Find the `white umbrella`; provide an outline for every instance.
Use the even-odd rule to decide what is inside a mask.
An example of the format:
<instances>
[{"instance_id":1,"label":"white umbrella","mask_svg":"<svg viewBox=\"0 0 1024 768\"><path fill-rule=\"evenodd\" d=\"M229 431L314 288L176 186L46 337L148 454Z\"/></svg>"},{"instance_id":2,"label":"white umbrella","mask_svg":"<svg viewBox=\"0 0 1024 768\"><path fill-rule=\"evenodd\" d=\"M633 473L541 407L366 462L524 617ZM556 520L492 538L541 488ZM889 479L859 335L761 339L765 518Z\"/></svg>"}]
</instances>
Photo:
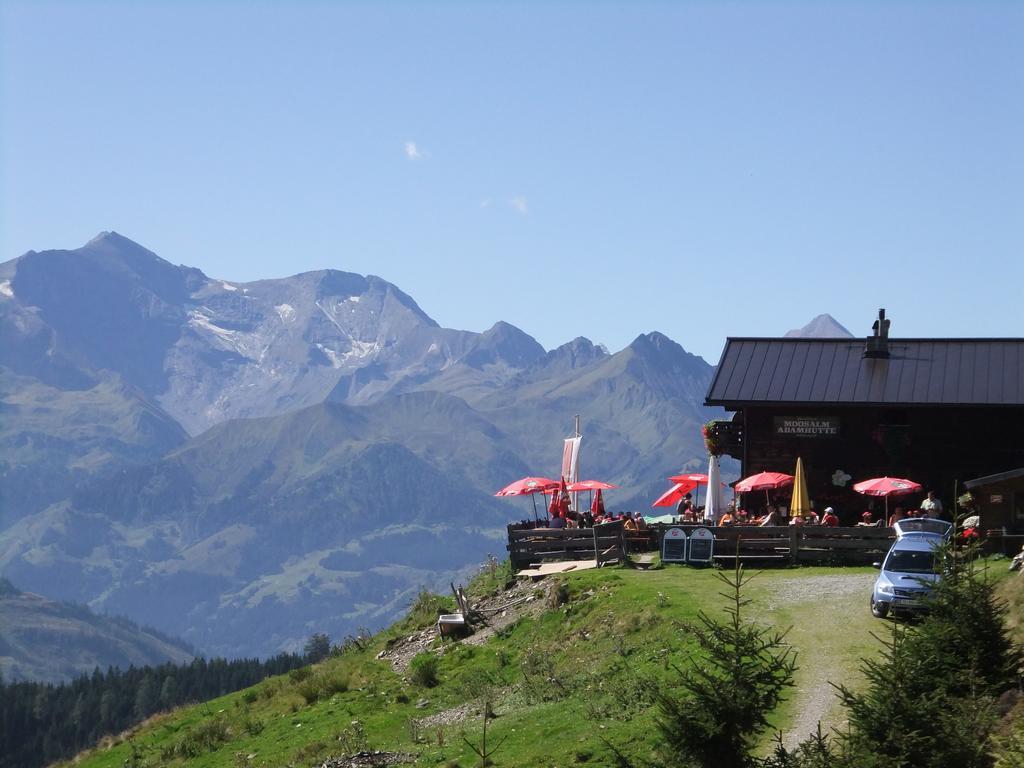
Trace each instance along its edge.
<instances>
[{"instance_id":1,"label":"white umbrella","mask_svg":"<svg viewBox=\"0 0 1024 768\"><path fill-rule=\"evenodd\" d=\"M720 479L720 471L718 456L712 455L709 462L708 481L708 489L706 495L704 518L705 522L712 525L724 514L725 508L722 492L722 485Z\"/></svg>"}]
</instances>

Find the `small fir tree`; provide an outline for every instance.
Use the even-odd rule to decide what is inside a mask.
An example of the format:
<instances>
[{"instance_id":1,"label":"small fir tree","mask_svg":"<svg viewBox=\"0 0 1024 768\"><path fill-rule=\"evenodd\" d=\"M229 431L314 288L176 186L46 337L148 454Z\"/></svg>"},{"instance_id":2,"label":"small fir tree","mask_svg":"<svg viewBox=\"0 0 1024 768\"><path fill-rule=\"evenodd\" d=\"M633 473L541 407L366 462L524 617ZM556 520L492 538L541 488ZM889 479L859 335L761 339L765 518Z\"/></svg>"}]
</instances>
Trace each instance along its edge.
<instances>
[{"instance_id":1,"label":"small fir tree","mask_svg":"<svg viewBox=\"0 0 1024 768\"><path fill-rule=\"evenodd\" d=\"M851 765L926 768L986 768L994 763L988 743L997 719L995 704L998 695L1014 685L1021 662L1021 651L1011 640L1006 625L1006 606L996 598L994 586L979 570L975 552L948 545L936 552L943 577L933 585L923 620L917 626L901 627L895 624L880 660L865 660L861 666L868 685L857 693L842 685L838 689L849 716L850 731L843 735L844 751L851 755Z\"/></svg>"},{"instance_id":2,"label":"small fir tree","mask_svg":"<svg viewBox=\"0 0 1024 768\"><path fill-rule=\"evenodd\" d=\"M327 658L330 654L331 649L329 635L322 633L316 633L309 638L304 647L304 656L309 663L317 663Z\"/></svg>"},{"instance_id":3,"label":"small fir tree","mask_svg":"<svg viewBox=\"0 0 1024 768\"><path fill-rule=\"evenodd\" d=\"M785 632L778 632L769 627L745 621L742 614L751 601L742 596L743 589L753 577L746 575L738 561L734 572L716 574L728 590L720 594L730 602L724 610L728 617L727 621L719 621L701 612L696 623L686 627L699 646L699 655L682 667L673 665L680 678L675 686L659 688L656 697L659 712L656 721L662 744L662 757L665 765L704 768L727 766L743 768L757 763L750 753L758 737L768 725L767 718L783 697L784 690L793 685L796 652L785 641Z\"/></svg>"}]
</instances>

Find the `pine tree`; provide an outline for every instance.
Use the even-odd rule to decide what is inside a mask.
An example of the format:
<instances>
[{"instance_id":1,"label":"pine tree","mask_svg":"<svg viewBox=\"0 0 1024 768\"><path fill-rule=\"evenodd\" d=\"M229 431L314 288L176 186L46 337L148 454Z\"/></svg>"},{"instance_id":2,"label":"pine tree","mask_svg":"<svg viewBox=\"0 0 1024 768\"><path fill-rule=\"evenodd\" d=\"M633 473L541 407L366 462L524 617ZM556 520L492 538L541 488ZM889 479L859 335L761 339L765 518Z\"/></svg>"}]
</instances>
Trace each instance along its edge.
<instances>
[{"instance_id":1,"label":"pine tree","mask_svg":"<svg viewBox=\"0 0 1024 768\"><path fill-rule=\"evenodd\" d=\"M316 633L309 638L304 647L304 655L309 663L316 663L328 657L330 653L330 640L329 636L323 633Z\"/></svg>"},{"instance_id":2,"label":"pine tree","mask_svg":"<svg viewBox=\"0 0 1024 768\"><path fill-rule=\"evenodd\" d=\"M782 698L786 688L792 686L796 667L794 650L785 643L785 634L743 619L743 610L751 601L742 597L742 589L750 580L738 562L733 574L716 574L729 590L721 594L730 602L724 610L729 619L723 622L699 612L697 623L689 626L688 631L698 643L700 655L682 667L674 667L680 678L674 687L662 687L655 693L659 711L656 722L662 741L662 755L665 765L690 768L743 767L757 763L750 754L758 736L768 725L767 718Z\"/></svg>"},{"instance_id":3,"label":"pine tree","mask_svg":"<svg viewBox=\"0 0 1024 768\"><path fill-rule=\"evenodd\" d=\"M178 701L177 696L177 684L174 675L167 675L164 679L161 689L160 696L160 704L163 708L167 709L176 705Z\"/></svg>"},{"instance_id":4,"label":"pine tree","mask_svg":"<svg viewBox=\"0 0 1024 768\"><path fill-rule=\"evenodd\" d=\"M134 707L134 715L138 720L142 720L155 712L159 704L159 692L155 683L151 675L144 675L141 680L136 693Z\"/></svg>"},{"instance_id":5,"label":"pine tree","mask_svg":"<svg viewBox=\"0 0 1024 768\"><path fill-rule=\"evenodd\" d=\"M852 765L924 768L986 768L993 764L988 741L997 720L995 702L1000 693L1014 686L1022 655L1010 638L1006 624L1006 607L996 597L993 584L978 570L974 554L945 547L938 554L944 576L932 587L925 615L919 625L903 628L893 625L891 641L887 642L881 659L863 661L862 669L869 685L857 693L842 685L838 689L849 714L850 731L843 737L844 749L852 755Z\"/></svg>"}]
</instances>

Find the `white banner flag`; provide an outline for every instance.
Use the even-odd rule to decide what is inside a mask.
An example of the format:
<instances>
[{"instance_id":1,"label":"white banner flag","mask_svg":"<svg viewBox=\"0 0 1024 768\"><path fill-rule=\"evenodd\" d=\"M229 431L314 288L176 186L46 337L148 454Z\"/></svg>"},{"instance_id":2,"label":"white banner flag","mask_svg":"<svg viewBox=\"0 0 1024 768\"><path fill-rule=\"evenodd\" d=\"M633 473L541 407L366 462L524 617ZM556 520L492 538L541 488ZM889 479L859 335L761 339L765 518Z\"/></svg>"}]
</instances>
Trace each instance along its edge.
<instances>
[{"instance_id":1,"label":"white banner flag","mask_svg":"<svg viewBox=\"0 0 1024 768\"><path fill-rule=\"evenodd\" d=\"M579 480L578 473L580 443L583 437L568 438L564 440L562 467L562 476L565 477L567 483L572 483Z\"/></svg>"}]
</instances>

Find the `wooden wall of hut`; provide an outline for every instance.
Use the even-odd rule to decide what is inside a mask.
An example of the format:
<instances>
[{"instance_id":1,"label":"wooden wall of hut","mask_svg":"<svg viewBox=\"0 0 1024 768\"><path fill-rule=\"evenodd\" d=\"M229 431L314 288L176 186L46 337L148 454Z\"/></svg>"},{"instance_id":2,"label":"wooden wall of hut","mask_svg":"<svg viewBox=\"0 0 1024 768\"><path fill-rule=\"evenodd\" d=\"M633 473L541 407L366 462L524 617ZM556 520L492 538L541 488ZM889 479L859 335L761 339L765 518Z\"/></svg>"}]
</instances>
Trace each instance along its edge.
<instances>
[{"instance_id":1,"label":"wooden wall of hut","mask_svg":"<svg viewBox=\"0 0 1024 768\"><path fill-rule=\"evenodd\" d=\"M832 505L844 524L854 522L872 501L853 492L850 486L860 480L884 475L909 478L935 490L948 512L953 507L954 482L1024 467L1024 409L1015 407L874 407L868 406L802 407L771 406L744 408L745 436L744 476L767 470L792 473L798 456L802 456L808 477L809 490L817 511ZM821 435L800 437L799 423L790 434L779 433L786 421L820 422ZM924 496L915 494L901 501L914 508ZM883 500L875 500L876 511L883 509ZM784 503L788 492L782 491L777 498ZM890 508L901 502L892 498ZM836 434L829 434L834 423Z\"/></svg>"}]
</instances>

